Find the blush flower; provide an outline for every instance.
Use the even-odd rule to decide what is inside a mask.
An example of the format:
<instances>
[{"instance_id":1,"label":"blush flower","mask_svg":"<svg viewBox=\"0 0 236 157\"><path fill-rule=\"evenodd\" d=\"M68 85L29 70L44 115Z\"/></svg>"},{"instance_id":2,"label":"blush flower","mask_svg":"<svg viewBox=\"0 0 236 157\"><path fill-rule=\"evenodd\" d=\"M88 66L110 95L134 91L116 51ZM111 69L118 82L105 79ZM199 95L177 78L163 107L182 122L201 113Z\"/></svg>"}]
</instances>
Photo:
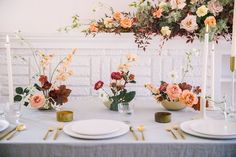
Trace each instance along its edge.
<instances>
[{"instance_id":1,"label":"blush flower","mask_svg":"<svg viewBox=\"0 0 236 157\"><path fill-rule=\"evenodd\" d=\"M130 67L130 65L128 64L121 64L120 66L119 64L118 70L122 72L128 72Z\"/></svg>"},{"instance_id":2,"label":"blush flower","mask_svg":"<svg viewBox=\"0 0 236 157\"><path fill-rule=\"evenodd\" d=\"M29 101L30 105L34 108L39 108L43 106L44 106L46 100L45 99L44 95L40 94L34 94L34 95L30 97Z\"/></svg>"},{"instance_id":3,"label":"blush flower","mask_svg":"<svg viewBox=\"0 0 236 157\"><path fill-rule=\"evenodd\" d=\"M172 9L181 9L182 10L186 5L186 0L170 0L170 4Z\"/></svg>"},{"instance_id":4,"label":"blush flower","mask_svg":"<svg viewBox=\"0 0 236 157\"><path fill-rule=\"evenodd\" d=\"M120 21L122 17L122 16L121 12L117 11L113 13L113 17L116 21Z\"/></svg>"},{"instance_id":5,"label":"blush flower","mask_svg":"<svg viewBox=\"0 0 236 157\"><path fill-rule=\"evenodd\" d=\"M196 18L198 18L194 15L188 15L186 18L181 21L180 28L184 29L190 32L192 32L197 29L198 29L198 25L196 21Z\"/></svg>"},{"instance_id":6,"label":"blush flower","mask_svg":"<svg viewBox=\"0 0 236 157\"><path fill-rule=\"evenodd\" d=\"M166 89L167 94L171 101L175 101L178 100L179 96L181 95L182 91L178 85L174 84L168 84L167 88Z\"/></svg>"},{"instance_id":7,"label":"blush flower","mask_svg":"<svg viewBox=\"0 0 236 157\"><path fill-rule=\"evenodd\" d=\"M181 95L179 99L181 103L185 104L190 107L193 106L193 105L198 103L198 99L196 95L190 91L188 90L184 90Z\"/></svg>"},{"instance_id":8,"label":"blush flower","mask_svg":"<svg viewBox=\"0 0 236 157\"><path fill-rule=\"evenodd\" d=\"M213 15L214 13L214 17L215 16L219 13L223 11L223 7L219 1L217 0L212 0L208 2L208 6L209 10Z\"/></svg>"},{"instance_id":9,"label":"blush flower","mask_svg":"<svg viewBox=\"0 0 236 157\"><path fill-rule=\"evenodd\" d=\"M102 88L104 84L102 81L99 81L95 84L94 89L97 90L98 90Z\"/></svg>"},{"instance_id":10,"label":"blush flower","mask_svg":"<svg viewBox=\"0 0 236 157\"><path fill-rule=\"evenodd\" d=\"M204 24L210 26L211 27L215 27L216 25L216 20L214 16L210 16L206 18L204 22Z\"/></svg>"},{"instance_id":11,"label":"blush flower","mask_svg":"<svg viewBox=\"0 0 236 157\"><path fill-rule=\"evenodd\" d=\"M90 24L89 28L90 32L98 32L98 24L95 22L94 22Z\"/></svg>"},{"instance_id":12,"label":"blush flower","mask_svg":"<svg viewBox=\"0 0 236 157\"><path fill-rule=\"evenodd\" d=\"M104 20L104 24L106 28L112 28L113 26L113 19L111 18L105 18Z\"/></svg>"},{"instance_id":13,"label":"blush flower","mask_svg":"<svg viewBox=\"0 0 236 157\"><path fill-rule=\"evenodd\" d=\"M112 72L111 77L111 79L116 80L120 80L124 77L123 76L120 72Z\"/></svg>"},{"instance_id":14,"label":"blush flower","mask_svg":"<svg viewBox=\"0 0 236 157\"><path fill-rule=\"evenodd\" d=\"M128 18L123 18L125 19L121 19L120 23L121 27L126 28L131 28L132 24L132 20Z\"/></svg>"}]
</instances>

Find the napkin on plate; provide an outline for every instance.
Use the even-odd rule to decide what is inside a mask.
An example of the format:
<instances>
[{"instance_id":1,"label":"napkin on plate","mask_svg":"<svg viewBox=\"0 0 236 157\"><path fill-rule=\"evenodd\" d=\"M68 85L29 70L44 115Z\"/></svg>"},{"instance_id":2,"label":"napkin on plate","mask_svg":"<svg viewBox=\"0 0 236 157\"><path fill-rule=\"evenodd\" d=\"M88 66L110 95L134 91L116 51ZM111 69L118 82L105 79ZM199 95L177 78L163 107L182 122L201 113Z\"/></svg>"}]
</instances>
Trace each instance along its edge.
<instances>
[{"instance_id":1,"label":"napkin on plate","mask_svg":"<svg viewBox=\"0 0 236 157\"><path fill-rule=\"evenodd\" d=\"M16 126L17 125L10 124L8 128L5 130L1 132L0 133L0 140L1 140L9 133L14 130L15 130Z\"/></svg>"}]
</instances>

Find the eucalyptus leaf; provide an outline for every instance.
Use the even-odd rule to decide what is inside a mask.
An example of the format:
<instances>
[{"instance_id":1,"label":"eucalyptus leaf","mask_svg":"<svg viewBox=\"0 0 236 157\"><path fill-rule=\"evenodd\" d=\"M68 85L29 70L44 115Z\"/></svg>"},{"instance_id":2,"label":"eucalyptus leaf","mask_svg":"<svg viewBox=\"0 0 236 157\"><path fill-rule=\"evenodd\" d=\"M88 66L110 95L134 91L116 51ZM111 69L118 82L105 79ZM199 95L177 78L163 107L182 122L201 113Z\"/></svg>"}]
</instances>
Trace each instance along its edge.
<instances>
[{"instance_id":1,"label":"eucalyptus leaf","mask_svg":"<svg viewBox=\"0 0 236 157\"><path fill-rule=\"evenodd\" d=\"M15 90L17 94L23 94L24 91L22 87L17 87Z\"/></svg>"},{"instance_id":2,"label":"eucalyptus leaf","mask_svg":"<svg viewBox=\"0 0 236 157\"><path fill-rule=\"evenodd\" d=\"M20 95L15 95L14 98L15 103L16 102L20 102L22 100L22 96Z\"/></svg>"}]
</instances>

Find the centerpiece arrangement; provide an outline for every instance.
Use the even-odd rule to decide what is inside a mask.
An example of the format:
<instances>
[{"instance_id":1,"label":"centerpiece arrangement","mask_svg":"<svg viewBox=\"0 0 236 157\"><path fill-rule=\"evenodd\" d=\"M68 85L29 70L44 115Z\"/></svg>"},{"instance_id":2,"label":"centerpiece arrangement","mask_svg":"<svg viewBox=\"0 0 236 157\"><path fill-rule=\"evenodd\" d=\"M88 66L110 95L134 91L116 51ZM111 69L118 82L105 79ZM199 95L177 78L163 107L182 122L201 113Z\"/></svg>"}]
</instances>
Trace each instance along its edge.
<instances>
[{"instance_id":1,"label":"centerpiece arrangement","mask_svg":"<svg viewBox=\"0 0 236 157\"><path fill-rule=\"evenodd\" d=\"M34 81L34 84L27 87L17 87L15 90L16 94L14 97L14 101L24 104L26 106L30 105L31 107L36 108L43 110L49 110L54 108L59 109L64 103L68 102L68 98L71 93L71 89L67 88L67 87L64 83L69 77L73 75L73 71L69 67L73 57L77 49L75 49L65 57L58 62L58 63L50 73L49 71L49 67L52 60L54 56L53 54L48 54L42 51L35 50L31 48L36 66L38 71L33 77ZM21 41L22 41L31 47L30 44L20 37Z\"/></svg>"},{"instance_id":2,"label":"centerpiece arrangement","mask_svg":"<svg viewBox=\"0 0 236 157\"><path fill-rule=\"evenodd\" d=\"M127 55L127 62L120 65L119 64L118 71L114 72L111 73L111 81L109 85L110 89L111 92L108 93L104 88L104 82L100 80L95 84L94 89L99 91L99 96L102 100L105 106L109 109L113 111L118 111L118 104L123 103L121 104L126 105L128 106L129 104L134 98L136 94L136 92L134 91L129 91L126 89L128 84L134 84L136 83L135 79L135 75L131 73L129 69L132 62L136 61L137 59L137 55L135 54L131 54Z\"/></svg>"},{"instance_id":3,"label":"centerpiece arrangement","mask_svg":"<svg viewBox=\"0 0 236 157\"><path fill-rule=\"evenodd\" d=\"M106 13L105 17L98 20L93 20L89 25L87 29L83 30L86 34L91 34L95 36L98 33L102 32L119 34L129 32L134 33L135 41L138 45L139 48L143 48L145 51L153 36L161 35L163 42L159 45L162 47L165 41L177 36L186 37L186 42L192 42L196 39L203 40L206 27L208 24L210 35L210 40L218 41L219 37L223 37L227 40L231 40L232 36L233 10L233 0L162 0L157 2L149 0L139 0L130 4L130 6L136 9L133 13L116 11L111 7L111 13ZM74 17L71 28L74 29L79 27L78 22L78 17L75 21Z\"/></svg>"}]
</instances>

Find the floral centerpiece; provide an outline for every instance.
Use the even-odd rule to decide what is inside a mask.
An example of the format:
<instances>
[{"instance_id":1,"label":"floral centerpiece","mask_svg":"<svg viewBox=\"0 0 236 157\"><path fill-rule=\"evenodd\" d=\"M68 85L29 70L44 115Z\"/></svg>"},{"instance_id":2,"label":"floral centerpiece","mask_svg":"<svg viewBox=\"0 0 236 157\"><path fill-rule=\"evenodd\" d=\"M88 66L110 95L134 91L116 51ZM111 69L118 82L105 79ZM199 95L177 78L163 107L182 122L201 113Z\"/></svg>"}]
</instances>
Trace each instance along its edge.
<instances>
[{"instance_id":1,"label":"floral centerpiece","mask_svg":"<svg viewBox=\"0 0 236 157\"><path fill-rule=\"evenodd\" d=\"M186 106L191 107L196 104L198 103L198 95L201 91L199 87L200 86L194 87L189 84L188 84L185 82L177 84L175 83L169 83L162 81L160 87L158 88L151 84L146 84L145 87L149 90L151 91L152 95L154 95L155 99L163 105L163 107L164 107L169 110L179 110L185 108Z\"/></svg>"},{"instance_id":2,"label":"floral centerpiece","mask_svg":"<svg viewBox=\"0 0 236 157\"><path fill-rule=\"evenodd\" d=\"M99 81L95 84L94 89L99 91L99 96L102 100L105 106L111 110L114 111L118 111L118 105L119 103L123 103L127 105L133 100L136 94L136 92L134 91L128 91L126 88L128 84L134 84L136 83L135 79L135 75L131 73L129 69L132 62L136 61L137 59L137 55L133 54L129 54L128 56L127 54L127 62L123 64L122 64L118 67L118 71L114 72L111 73L111 81L109 85L110 89L110 90L109 94L104 88L104 83L103 81Z\"/></svg>"},{"instance_id":3,"label":"floral centerpiece","mask_svg":"<svg viewBox=\"0 0 236 157\"><path fill-rule=\"evenodd\" d=\"M163 46L164 42L167 40L177 36L186 37L186 42L193 42L195 38L202 40L204 36L205 28L206 24L210 26L210 40L218 41L219 37L223 37L227 40L231 39L232 35L233 8L234 2L233 0L161 0L157 2L149 0L141 0L133 2L129 5L135 8L134 13L115 11L111 6L111 14L107 13L104 18L97 20L93 20L90 24L88 28L84 30L87 34L91 34L95 35L101 32L114 33L118 34L120 33L129 32L134 33L135 38L135 42L137 43L139 48L143 48L145 50L153 36L160 35L164 41L159 46ZM72 26L76 25L74 18ZM73 27L74 29L79 27Z\"/></svg>"},{"instance_id":4,"label":"floral centerpiece","mask_svg":"<svg viewBox=\"0 0 236 157\"><path fill-rule=\"evenodd\" d=\"M73 71L69 67L73 57L77 49L75 49L59 62L55 67L51 73L48 72L50 64L54 56L53 54L47 54L42 51L35 50L31 48L37 68L38 72L37 71L33 78L35 80L34 84L27 87L19 87L15 88L16 94L13 101L22 103L26 106L30 105L30 106L34 108L38 108L43 110L47 110L55 108L60 108L60 106L67 102L71 92L71 89L67 88L63 83L65 81L72 75L73 75ZM19 38L28 45L30 45L23 38Z\"/></svg>"}]
</instances>

